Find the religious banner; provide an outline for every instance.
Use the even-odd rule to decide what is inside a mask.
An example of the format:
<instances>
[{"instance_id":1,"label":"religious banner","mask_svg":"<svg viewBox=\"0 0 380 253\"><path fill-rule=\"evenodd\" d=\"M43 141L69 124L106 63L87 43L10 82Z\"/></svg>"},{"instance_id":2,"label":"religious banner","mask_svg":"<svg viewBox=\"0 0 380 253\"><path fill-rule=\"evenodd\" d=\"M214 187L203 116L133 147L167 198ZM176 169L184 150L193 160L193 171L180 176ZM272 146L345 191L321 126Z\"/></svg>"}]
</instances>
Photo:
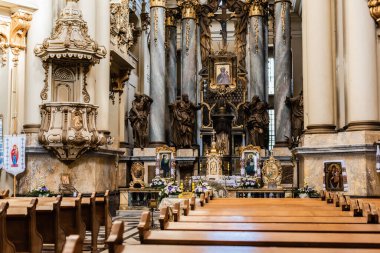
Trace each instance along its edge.
<instances>
[{"instance_id":1,"label":"religious banner","mask_svg":"<svg viewBox=\"0 0 380 253\"><path fill-rule=\"evenodd\" d=\"M0 169L4 168L3 167L3 165L4 157L3 159L4 154L3 137L3 117L0 113Z\"/></svg>"},{"instance_id":2,"label":"religious banner","mask_svg":"<svg viewBox=\"0 0 380 253\"><path fill-rule=\"evenodd\" d=\"M25 165L25 149L26 135L6 135L4 138L4 169L9 173L15 176L20 173L24 172L26 166Z\"/></svg>"}]
</instances>

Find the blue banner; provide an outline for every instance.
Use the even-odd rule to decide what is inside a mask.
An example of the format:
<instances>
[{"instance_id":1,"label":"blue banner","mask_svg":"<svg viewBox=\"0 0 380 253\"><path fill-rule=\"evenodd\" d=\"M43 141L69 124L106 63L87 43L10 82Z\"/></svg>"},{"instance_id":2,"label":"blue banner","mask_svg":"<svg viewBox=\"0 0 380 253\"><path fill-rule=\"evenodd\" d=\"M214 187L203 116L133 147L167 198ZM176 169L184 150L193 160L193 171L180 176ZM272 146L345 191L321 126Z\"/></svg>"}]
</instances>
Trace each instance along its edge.
<instances>
[{"instance_id":1,"label":"blue banner","mask_svg":"<svg viewBox=\"0 0 380 253\"><path fill-rule=\"evenodd\" d=\"M3 117L0 113L0 169L2 169L3 168L4 154L3 136Z\"/></svg>"}]
</instances>

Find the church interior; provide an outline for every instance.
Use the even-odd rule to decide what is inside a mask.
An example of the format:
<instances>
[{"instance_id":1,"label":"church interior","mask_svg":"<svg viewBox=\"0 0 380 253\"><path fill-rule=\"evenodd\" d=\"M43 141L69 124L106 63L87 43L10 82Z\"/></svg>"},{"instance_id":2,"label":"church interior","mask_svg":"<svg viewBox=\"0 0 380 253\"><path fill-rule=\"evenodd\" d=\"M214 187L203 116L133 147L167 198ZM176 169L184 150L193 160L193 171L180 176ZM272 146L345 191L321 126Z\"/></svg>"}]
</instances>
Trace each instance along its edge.
<instances>
[{"instance_id":1,"label":"church interior","mask_svg":"<svg viewBox=\"0 0 380 253\"><path fill-rule=\"evenodd\" d=\"M380 239L380 0L0 0L0 94L5 95L0 100L0 253L31 252L77 253L192 252L260 253L279 252L379 252Z\"/></svg>"}]
</instances>

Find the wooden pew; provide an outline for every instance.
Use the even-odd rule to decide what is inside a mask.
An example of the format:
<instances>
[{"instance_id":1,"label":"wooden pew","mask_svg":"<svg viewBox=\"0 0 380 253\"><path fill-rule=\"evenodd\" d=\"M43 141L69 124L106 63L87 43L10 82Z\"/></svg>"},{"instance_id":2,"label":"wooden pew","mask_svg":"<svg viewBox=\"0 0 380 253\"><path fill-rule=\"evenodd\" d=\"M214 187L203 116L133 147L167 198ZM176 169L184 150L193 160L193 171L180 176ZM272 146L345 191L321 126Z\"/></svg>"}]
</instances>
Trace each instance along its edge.
<instances>
[{"instance_id":1,"label":"wooden pew","mask_svg":"<svg viewBox=\"0 0 380 253\"><path fill-rule=\"evenodd\" d=\"M167 253L212 253L216 252L225 253L279 253L277 252L286 253L302 253L306 252L311 253L332 253L330 252L339 253L373 253L377 252L377 249L343 249L333 248L335 249L327 248L307 248L307 251L303 248L293 248L285 247L287 248L265 247L240 247L236 246L232 247L226 246L204 246L190 245L191 246L182 245L122 245L123 241L124 223L121 221L115 221L112 227L111 233L107 240L108 247L110 253L140 253L144 252Z\"/></svg>"},{"instance_id":2,"label":"wooden pew","mask_svg":"<svg viewBox=\"0 0 380 253\"><path fill-rule=\"evenodd\" d=\"M201 193L200 196L200 205L202 208L205 204L205 193Z\"/></svg>"},{"instance_id":3,"label":"wooden pew","mask_svg":"<svg viewBox=\"0 0 380 253\"><path fill-rule=\"evenodd\" d=\"M190 200L190 210L193 210L191 211L195 210L196 206L196 197L194 196L192 196Z\"/></svg>"},{"instance_id":4,"label":"wooden pew","mask_svg":"<svg viewBox=\"0 0 380 253\"><path fill-rule=\"evenodd\" d=\"M232 246L252 246L275 247L320 247L343 248L357 247L362 248L380 248L380 234L338 233L305 233L295 232L291 233L283 232L236 232L214 231L210 232L206 231L182 231L179 233L176 231L150 231L150 212L144 212L141 217L138 227L140 240L142 244L186 245L209 245Z\"/></svg>"},{"instance_id":5,"label":"wooden pew","mask_svg":"<svg viewBox=\"0 0 380 253\"><path fill-rule=\"evenodd\" d=\"M184 200L184 206L183 208L185 217L186 216L188 216L190 211L190 201L191 200L188 199Z\"/></svg>"},{"instance_id":6,"label":"wooden pew","mask_svg":"<svg viewBox=\"0 0 380 253\"><path fill-rule=\"evenodd\" d=\"M169 219L169 208L167 207L165 207L160 210L159 221L160 225L160 229L162 230L166 229L163 227L168 223Z\"/></svg>"},{"instance_id":7,"label":"wooden pew","mask_svg":"<svg viewBox=\"0 0 380 253\"><path fill-rule=\"evenodd\" d=\"M62 253L81 253L82 251L82 247L81 240L79 235L70 235L67 239L63 249Z\"/></svg>"},{"instance_id":8,"label":"wooden pew","mask_svg":"<svg viewBox=\"0 0 380 253\"><path fill-rule=\"evenodd\" d=\"M180 203L178 202L174 204L173 211L173 218L175 222L178 222L180 220L181 212Z\"/></svg>"},{"instance_id":9,"label":"wooden pew","mask_svg":"<svg viewBox=\"0 0 380 253\"><path fill-rule=\"evenodd\" d=\"M9 197L9 191L10 193L9 189L5 189L7 190L0 190L0 199L4 199Z\"/></svg>"},{"instance_id":10,"label":"wooden pew","mask_svg":"<svg viewBox=\"0 0 380 253\"><path fill-rule=\"evenodd\" d=\"M42 251L43 241L42 236L38 233L37 229L36 218L36 207L38 200L36 199L32 199L30 204L25 207L12 207L11 205L7 212L6 221L6 227L9 240L14 244L17 252L22 252L39 253Z\"/></svg>"},{"instance_id":11,"label":"wooden pew","mask_svg":"<svg viewBox=\"0 0 380 253\"><path fill-rule=\"evenodd\" d=\"M98 220L99 225L105 227L105 233L106 239L109 235L111 230L112 224L112 219L109 209L110 211L110 199L109 201L110 195L110 191L106 189L104 196L95 198L96 212L96 216Z\"/></svg>"},{"instance_id":12,"label":"wooden pew","mask_svg":"<svg viewBox=\"0 0 380 253\"><path fill-rule=\"evenodd\" d=\"M81 216L86 228L86 230L91 232L91 251L96 253L97 249L97 240L100 228L99 220L97 217L96 208L96 204L95 197L96 199L96 194L95 192L91 194L91 196L87 198L83 197L81 203Z\"/></svg>"},{"instance_id":13,"label":"wooden pew","mask_svg":"<svg viewBox=\"0 0 380 253\"><path fill-rule=\"evenodd\" d=\"M9 204L7 203L1 203L0 206L0 252L5 253L15 253L16 251L14 244L8 239L6 226L6 222L7 210L9 206Z\"/></svg>"}]
</instances>

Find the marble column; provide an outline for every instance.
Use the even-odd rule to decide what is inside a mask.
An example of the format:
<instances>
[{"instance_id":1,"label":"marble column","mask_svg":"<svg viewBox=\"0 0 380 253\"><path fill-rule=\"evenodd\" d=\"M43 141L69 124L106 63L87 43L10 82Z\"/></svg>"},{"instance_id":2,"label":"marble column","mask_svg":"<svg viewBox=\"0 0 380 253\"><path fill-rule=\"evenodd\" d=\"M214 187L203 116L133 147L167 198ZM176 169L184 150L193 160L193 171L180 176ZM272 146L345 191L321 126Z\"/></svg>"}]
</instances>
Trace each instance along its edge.
<instances>
[{"instance_id":1,"label":"marble column","mask_svg":"<svg viewBox=\"0 0 380 253\"><path fill-rule=\"evenodd\" d=\"M96 15L97 17L96 9L96 5L93 0L81 0L77 3L82 13L83 17L83 19L87 22L88 30L88 34L91 38L95 39L96 37ZM86 78L87 84L87 90L90 96L90 103L95 104L95 93L96 73L97 67L91 67L88 73ZM58 1L60 0L55 0Z\"/></svg>"},{"instance_id":2,"label":"marble column","mask_svg":"<svg viewBox=\"0 0 380 253\"><path fill-rule=\"evenodd\" d=\"M97 123L97 127L98 131L103 132L109 130L109 96L110 74L110 0L98 0L95 2L96 6L96 20L95 41L106 48L107 52L106 56L100 62L96 67L95 98L95 104L99 106L98 110Z\"/></svg>"},{"instance_id":3,"label":"marble column","mask_svg":"<svg viewBox=\"0 0 380 253\"><path fill-rule=\"evenodd\" d=\"M250 85L251 97L255 95L259 97L262 101L266 101L266 90L265 88L266 72L265 70L267 65L265 61L266 49L267 45L264 43L268 41L265 38L265 26L264 7L260 1L255 1L250 4L249 15L249 30L250 52Z\"/></svg>"},{"instance_id":4,"label":"marble column","mask_svg":"<svg viewBox=\"0 0 380 253\"><path fill-rule=\"evenodd\" d=\"M371 18L367 4L367 1L357 0L344 1L345 44L346 68L347 111L348 131L361 130L380 130L379 115L379 103L378 99L376 49L376 28L374 20Z\"/></svg>"},{"instance_id":5,"label":"marble column","mask_svg":"<svg viewBox=\"0 0 380 253\"><path fill-rule=\"evenodd\" d=\"M197 33L196 14L195 7L199 4L197 0L186 0L181 3L182 17L181 57L181 94L188 94L189 100L195 104L197 103L197 62Z\"/></svg>"},{"instance_id":6,"label":"marble column","mask_svg":"<svg viewBox=\"0 0 380 253\"><path fill-rule=\"evenodd\" d=\"M275 94L274 100L275 120L275 130L276 136L275 141L275 145L279 147L288 145L287 138L285 137L291 137L290 108L285 103L286 97L291 95L291 81L292 77L291 68L291 48L290 44L291 40L290 13L291 2L288 0L275 0L274 8L275 22L275 55L274 62Z\"/></svg>"},{"instance_id":7,"label":"marble column","mask_svg":"<svg viewBox=\"0 0 380 253\"><path fill-rule=\"evenodd\" d=\"M308 104L307 109L308 122L307 129L307 133L326 133L334 131L335 127L334 120L334 67L333 40L332 36L333 22L331 4L331 0L304 1L302 13L305 27L303 36L304 42L303 52L305 56L304 61L306 61L304 71L304 79L308 88L307 97L304 101Z\"/></svg>"},{"instance_id":8,"label":"marble column","mask_svg":"<svg viewBox=\"0 0 380 253\"><path fill-rule=\"evenodd\" d=\"M39 128L41 121L39 106L42 102L40 94L44 86L45 72L41 59L35 56L34 51L35 45L43 42L45 38L47 38L51 35L53 20L53 14L52 1L36 0L34 3L38 9L33 15L33 17L29 31L27 35L27 46L26 50L25 89L25 106L24 131L27 133L38 133Z\"/></svg>"},{"instance_id":9,"label":"marble column","mask_svg":"<svg viewBox=\"0 0 380 253\"><path fill-rule=\"evenodd\" d=\"M166 41L167 45L166 54L166 65L167 63L166 72L166 91L167 105L173 104L176 100L177 90L177 29L175 17L173 12L167 9L166 18ZM171 122L170 118L170 114L168 106L164 109L166 110L165 117L166 127L166 131L167 143L171 143L172 139Z\"/></svg>"},{"instance_id":10,"label":"marble column","mask_svg":"<svg viewBox=\"0 0 380 253\"><path fill-rule=\"evenodd\" d=\"M150 142L152 145L165 144L165 111L166 105L165 82L166 65L165 58L165 0L150 0L150 18L151 22L150 45L150 59L151 63L150 70L150 96L153 100L153 103L151 107L149 127L150 135Z\"/></svg>"}]
</instances>

